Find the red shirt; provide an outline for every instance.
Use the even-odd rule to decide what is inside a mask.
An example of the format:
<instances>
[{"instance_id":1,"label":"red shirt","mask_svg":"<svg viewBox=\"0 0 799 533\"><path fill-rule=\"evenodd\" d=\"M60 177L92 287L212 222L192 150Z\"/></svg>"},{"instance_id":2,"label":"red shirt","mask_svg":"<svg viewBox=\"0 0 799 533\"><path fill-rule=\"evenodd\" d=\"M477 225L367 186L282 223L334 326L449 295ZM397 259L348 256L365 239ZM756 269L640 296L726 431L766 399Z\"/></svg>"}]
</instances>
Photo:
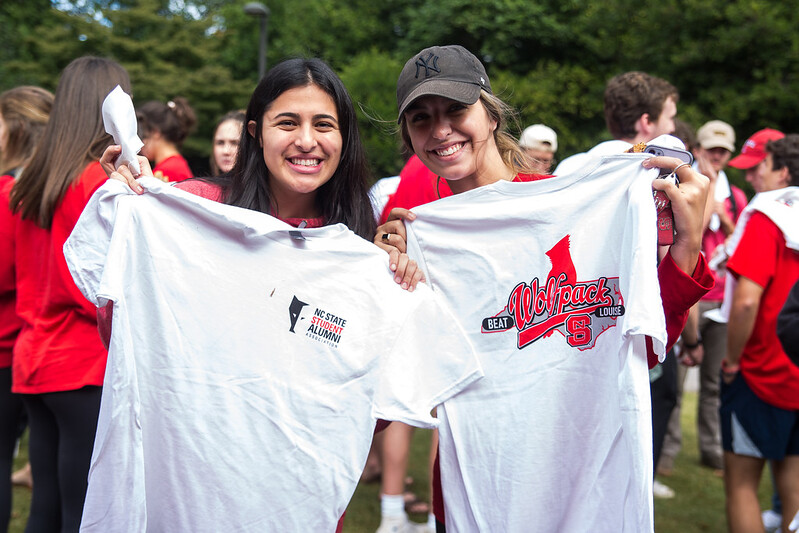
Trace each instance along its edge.
<instances>
[{"instance_id":1,"label":"red shirt","mask_svg":"<svg viewBox=\"0 0 799 533\"><path fill-rule=\"evenodd\" d=\"M724 207L727 214L733 222L737 222L738 218L747 204L747 200L746 196L740 188L730 185L731 196L724 200ZM717 247L725 242L727 237L721 229L713 231L708 228L703 232L702 245L702 251L706 259L710 260ZM726 274L723 270L720 274L713 272L715 283L713 287L702 299L703 301L716 302L720 302L723 300ZM731 198L735 199L735 209L732 208Z\"/></svg>"},{"instance_id":2,"label":"red shirt","mask_svg":"<svg viewBox=\"0 0 799 533\"><path fill-rule=\"evenodd\" d=\"M176 182L185 180L194 177L193 173L190 168L186 160L181 155L177 154L169 157L163 160L153 168L153 172L156 177L159 177L159 172L168 182Z\"/></svg>"},{"instance_id":3,"label":"red shirt","mask_svg":"<svg viewBox=\"0 0 799 533\"><path fill-rule=\"evenodd\" d=\"M16 314L16 286L14 260L14 237L15 219L9 207L10 191L14 183L14 179L11 175L0 176L0 368L7 368L11 366L13 347L18 334L22 326L22 322Z\"/></svg>"},{"instance_id":4,"label":"red shirt","mask_svg":"<svg viewBox=\"0 0 799 533\"><path fill-rule=\"evenodd\" d=\"M95 306L84 297L75 285L68 270L63 253L63 246L91 195L107 178L99 163L95 162L88 165L68 189L55 211L51 230L43 229L34 222L16 217L16 247L15 251L17 300L17 313L24 323L14 348L12 392L34 394L78 389L88 385L102 385L107 355L98 333Z\"/></svg>"},{"instance_id":5,"label":"red shirt","mask_svg":"<svg viewBox=\"0 0 799 533\"><path fill-rule=\"evenodd\" d=\"M799 252L787 248L781 231L764 213L754 212L749 219L735 251L728 262L727 268L735 277L744 276L764 289L758 307L754 329L744 348L740 362L741 372L748 385L759 398L770 404L786 410L799 410L799 367L795 366L782 348L776 333L777 317L784 304L791 289L799 278Z\"/></svg>"}]
</instances>

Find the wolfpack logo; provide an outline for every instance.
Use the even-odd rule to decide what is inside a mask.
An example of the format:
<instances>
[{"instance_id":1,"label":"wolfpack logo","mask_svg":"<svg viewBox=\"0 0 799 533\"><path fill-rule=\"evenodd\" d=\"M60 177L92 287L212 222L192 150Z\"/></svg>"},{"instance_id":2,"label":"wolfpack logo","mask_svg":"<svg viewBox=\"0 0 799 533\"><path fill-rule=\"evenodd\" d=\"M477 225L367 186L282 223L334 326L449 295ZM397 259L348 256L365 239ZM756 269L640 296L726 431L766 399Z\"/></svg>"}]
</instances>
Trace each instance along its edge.
<instances>
[{"instance_id":1,"label":"wolfpack logo","mask_svg":"<svg viewBox=\"0 0 799 533\"><path fill-rule=\"evenodd\" d=\"M528 283L522 282L511 290L506 307L496 315L483 320L481 333L506 331L515 326L518 332L517 347L521 349L528 345L557 331L563 335L570 346L583 350L594 348L597 337L606 330L616 325L616 318L624 314L623 298L620 292L618 277L611 278L603 277L595 280L578 282L576 272L569 250L569 236L567 235L547 252L553 267L544 281L535 278Z\"/></svg>"},{"instance_id":2,"label":"wolfpack logo","mask_svg":"<svg viewBox=\"0 0 799 533\"><path fill-rule=\"evenodd\" d=\"M441 72L438 67L437 63L439 56L435 56L431 51L426 58L420 57L415 61L416 69L416 73L415 77L418 78L420 68L425 68L425 78L431 77L430 71L433 71L437 73ZM431 63L431 58L432 60L432 66Z\"/></svg>"},{"instance_id":3,"label":"wolfpack logo","mask_svg":"<svg viewBox=\"0 0 799 533\"><path fill-rule=\"evenodd\" d=\"M289 330L290 332L295 333L294 328L300 316L302 308L309 304L299 300L295 295L289 308L290 321L291 323Z\"/></svg>"}]
</instances>

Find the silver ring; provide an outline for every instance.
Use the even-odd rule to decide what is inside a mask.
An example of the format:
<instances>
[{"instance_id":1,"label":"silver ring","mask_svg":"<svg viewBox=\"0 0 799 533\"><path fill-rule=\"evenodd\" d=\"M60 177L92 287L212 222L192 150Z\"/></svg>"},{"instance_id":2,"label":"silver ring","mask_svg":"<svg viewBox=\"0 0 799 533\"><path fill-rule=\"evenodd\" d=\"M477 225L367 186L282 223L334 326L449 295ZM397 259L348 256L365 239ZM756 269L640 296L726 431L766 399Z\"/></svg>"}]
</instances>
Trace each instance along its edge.
<instances>
[{"instance_id":1,"label":"silver ring","mask_svg":"<svg viewBox=\"0 0 799 533\"><path fill-rule=\"evenodd\" d=\"M674 169L671 173L676 174L677 171L684 166L691 167L691 164L687 163L683 162L685 163L682 163L676 167Z\"/></svg>"},{"instance_id":2,"label":"silver ring","mask_svg":"<svg viewBox=\"0 0 799 533\"><path fill-rule=\"evenodd\" d=\"M388 233L384 233L383 235L382 233L381 241L387 244L389 243L390 234Z\"/></svg>"}]
</instances>

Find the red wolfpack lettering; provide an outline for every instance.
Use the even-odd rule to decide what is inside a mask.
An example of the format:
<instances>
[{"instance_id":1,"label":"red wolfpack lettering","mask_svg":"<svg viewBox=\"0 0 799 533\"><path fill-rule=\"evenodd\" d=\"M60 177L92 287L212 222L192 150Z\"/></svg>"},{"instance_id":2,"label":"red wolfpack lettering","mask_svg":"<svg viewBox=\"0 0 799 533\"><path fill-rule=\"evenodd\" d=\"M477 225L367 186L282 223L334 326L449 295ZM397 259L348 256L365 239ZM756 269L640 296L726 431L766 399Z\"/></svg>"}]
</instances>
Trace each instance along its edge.
<instances>
[{"instance_id":1,"label":"red wolfpack lettering","mask_svg":"<svg viewBox=\"0 0 799 533\"><path fill-rule=\"evenodd\" d=\"M569 249L569 236L567 235L547 252L553 266L544 282L536 277L528 283L522 281L511 290L506 308L500 313L483 321L483 332L505 331L514 325L518 331L518 349L522 348L559 330L566 338L569 345L583 349L593 348L597 336L610 327L615 326L616 318L624 314L624 308L618 286L618 278L602 277L596 280L578 282Z\"/></svg>"}]
</instances>

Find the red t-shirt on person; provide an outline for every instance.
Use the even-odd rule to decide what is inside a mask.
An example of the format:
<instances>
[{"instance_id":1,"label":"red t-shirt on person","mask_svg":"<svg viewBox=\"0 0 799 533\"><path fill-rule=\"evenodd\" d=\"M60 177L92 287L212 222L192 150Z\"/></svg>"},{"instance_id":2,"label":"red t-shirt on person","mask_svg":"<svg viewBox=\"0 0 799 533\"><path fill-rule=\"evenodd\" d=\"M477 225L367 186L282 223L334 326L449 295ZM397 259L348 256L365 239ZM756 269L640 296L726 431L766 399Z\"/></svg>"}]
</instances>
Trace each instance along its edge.
<instances>
[{"instance_id":1,"label":"red t-shirt on person","mask_svg":"<svg viewBox=\"0 0 799 533\"><path fill-rule=\"evenodd\" d=\"M776 333L777 318L791 289L799 278L799 252L786 247L785 239L780 229L764 213L754 212L749 219L739 242L726 267L736 277L744 276L764 289L759 304L753 331L744 347L740 362L741 372L747 384L760 399L774 406L788 410L799 410L799 367L795 366L782 348Z\"/></svg>"},{"instance_id":2,"label":"red t-shirt on person","mask_svg":"<svg viewBox=\"0 0 799 533\"><path fill-rule=\"evenodd\" d=\"M54 213L52 226L49 230L41 228L33 221L20 219L19 212L16 217L15 237L16 241L15 256L17 301L17 313L24 324L14 348L12 391L18 393L35 394L79 389L89 385L103 385L107 354L98 334L95 306L85 298L74 284L63 254L63 246L91 195L107 178L99 163L93 162L87 166L67 190Z\"/></svg>"},{"instance_id":3,"label":"red t-shirt on person","mask_svg":"<svg viewBox=\"0 0 799 533\"><path fill-rule=\"evenodd\" d=\"M22 326L22 322L16 314L16 286L14 256L14 243L15 219L9 207L10 191L14 183L14 179L11 175L0 176L0 368L7 368L11 366L14 343Z\"/></svg>"},{"instance_id":4,"label":"red t-shirt on person","mask_svg":"<svg viewBox=\"0 0 799 533\"><path fill-rule=\"evenodd\" d=\"M154 175L160 179L164 179L169 182L177 182L192 178L194 177L193 173L190 168L187 161L181 155L177 154L163 160L153 168Z\"/></svg>"}]
</instances>

